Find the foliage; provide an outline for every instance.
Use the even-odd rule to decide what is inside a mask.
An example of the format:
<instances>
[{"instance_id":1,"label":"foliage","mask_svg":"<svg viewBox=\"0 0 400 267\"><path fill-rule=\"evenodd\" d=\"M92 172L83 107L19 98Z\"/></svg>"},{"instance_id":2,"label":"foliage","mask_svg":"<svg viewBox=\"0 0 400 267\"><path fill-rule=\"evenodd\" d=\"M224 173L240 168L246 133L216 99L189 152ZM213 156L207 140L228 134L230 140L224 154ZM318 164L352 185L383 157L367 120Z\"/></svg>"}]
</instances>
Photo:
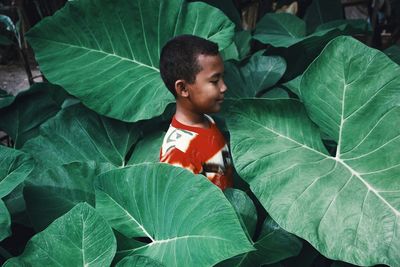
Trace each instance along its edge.
<instances>
[{"instance_id":1,"label":"foliage","mask_svg":"<svg viewBox=\"0 0 400 267\"><path fill-rule=\"evenodd\" d=\"M12 140L12 147L0 146L0 250L4 261L13 249L8 244L18 242L20 253L14 253L4 266L32 265L121 266L285 266L342 265L337 260L359 265L387 264L393 266L399 265L399 158L399 107L400 67L386 56L348 37L336 37L344 34L365 33L365 22L339 20L342 10L328 14L339 1L313 1L303 20L288 14L265 14L253 32L240 30L239 14L230 1L199 1L79 0L68 2L62 10L43 20L29 32L28 38L43 72L50 83L35 84L27 91L13 97L0 90L0 127ZM162 83L158 71L159 50L168 39L181 33L192 33L217 42L225 59L225 81L229 88L221 117L229 133L233 159L239 178L247 182L246 186L222 192L202 176L165 164L157 163L160 145L173 110L173 99ZM16 232L22 224L36 233L16 241ZM397 51L395 47L385 52L396 61Z\"/></svg>"},{"instance_id":2,"label":"foliage","mask_svg":"<svg viewBox=\"0 0 400 267\"><path fill-rule=\"evenodd\" d=\"M168 1L120 1L118 5L111 1L88 1L69 1L64 8L53 16L42 21L39 26L31 30L27 36L32 46L36 51L36 58L49 81L62 86L70 93L78 97L85 105L101 114L126 121L136 121L151 118L162 113L165 109L167 104L173 102L173 98L163 84L158 69L160 50L167 40L176 35L186 33L190 33L208 38L219 43L221 50L231 43L234 25L218 9L212 8L200 2L196 2L188 4L182 0ZM198 15L204 12L215 19L210 20L206 17ZM70 27L61 27L58 25L70 25Z\"/></svg>"},{"instance_id":3,"label":"foliage","mask_svg":"<svg viewBox=\"0 0 400 267\"><path fill-rule=\"evenodd\" d=\"M328 44L321 55L308 67L301 80L299 94L302 104L294 100L240 100L229 104L227 122L231 135L232 154L239 174L249 183L252 190L269 213L283 228L308 240L322 253L332 258L344 260L355 264L368 265L383 263L394 266L399 264L398 250L400 244L396 238L399 227L398 189L400 185L396 176L399 172L398 137L400 132L392 126L398 124L399 114L398 99L399 101L400 68L381 53L373 50L351 39L340 37ZM338 143L336 156L330 156L321 140L321 134L309 118ZM377 69L388 68L387 75L383 76Z\"/></svg>"}]
</instances>

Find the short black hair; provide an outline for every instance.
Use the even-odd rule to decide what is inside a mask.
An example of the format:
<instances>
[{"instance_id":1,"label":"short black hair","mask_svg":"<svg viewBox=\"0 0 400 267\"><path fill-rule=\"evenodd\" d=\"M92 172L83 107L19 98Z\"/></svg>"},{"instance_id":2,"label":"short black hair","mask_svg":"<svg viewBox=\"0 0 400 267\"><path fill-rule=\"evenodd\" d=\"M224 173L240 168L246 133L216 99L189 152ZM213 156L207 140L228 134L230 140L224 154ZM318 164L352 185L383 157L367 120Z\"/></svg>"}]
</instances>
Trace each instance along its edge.
<instances>
[{"instance_id":1,"label":"short black hair","mask_svg":"<svg viewBox=\"0 0 400 267\"><path fill-rule=\"evenodd\" d=\"M160 57L160 73L164 83L170 92L176 97L175 84L176 80L182 79L191 84L195 82L196 75L202 70L198 63L197 59L199 55L218 55L219 53L218 45L213 42L197 36L191 35L180 35L173 38L166 43L162 49Z\"/></svg>"}]
</instances>

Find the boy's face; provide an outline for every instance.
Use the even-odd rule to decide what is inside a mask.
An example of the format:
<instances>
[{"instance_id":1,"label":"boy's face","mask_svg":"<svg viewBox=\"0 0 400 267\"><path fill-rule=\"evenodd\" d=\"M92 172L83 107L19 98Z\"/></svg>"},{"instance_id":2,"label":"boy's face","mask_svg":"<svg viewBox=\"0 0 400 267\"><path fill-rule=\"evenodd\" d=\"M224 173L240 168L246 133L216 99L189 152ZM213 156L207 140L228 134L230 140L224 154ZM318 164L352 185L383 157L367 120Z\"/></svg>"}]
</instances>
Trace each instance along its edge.
<instances>
[{"instance_id":1,"label":"boy's face","mask_svg":"<svg viewBox=\"0 0 400 267\"><path fill-rule=\"evenodd\" d=\"M192 110L200 114L219 112L224 98L224 94L227 89L223 79L224 67L222 59L219 55L198 55L198 63L202 69L196 76L195 82L192 84L187 84L187 87L189 95L188 97L191 104Z\"/></svg>"}]
</instances>

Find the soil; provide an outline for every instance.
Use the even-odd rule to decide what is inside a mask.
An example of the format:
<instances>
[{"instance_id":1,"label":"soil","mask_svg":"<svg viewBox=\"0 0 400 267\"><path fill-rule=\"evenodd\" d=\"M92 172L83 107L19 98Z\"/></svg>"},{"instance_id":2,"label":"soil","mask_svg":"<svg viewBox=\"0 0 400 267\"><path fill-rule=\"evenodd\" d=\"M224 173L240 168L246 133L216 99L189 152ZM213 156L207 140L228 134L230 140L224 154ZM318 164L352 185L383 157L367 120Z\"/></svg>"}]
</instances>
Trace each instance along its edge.
<instances>
[{"instance_id":1,"label":"soil","mask_svg":"<svg viewBox=\"0 0 400 267\"><path fill-rule=\"evenodd\" d=\"M27 75L23 66L17 62L13 62L6 65L0 65L0 88L10 93L11 94L15 95L19 92L25 90L29 88L29 84ZM37 66L31 66L32 72L33 77L36 77L34 82L41 82L42 80L41 74Z\"/></svg>"}]
</instances>

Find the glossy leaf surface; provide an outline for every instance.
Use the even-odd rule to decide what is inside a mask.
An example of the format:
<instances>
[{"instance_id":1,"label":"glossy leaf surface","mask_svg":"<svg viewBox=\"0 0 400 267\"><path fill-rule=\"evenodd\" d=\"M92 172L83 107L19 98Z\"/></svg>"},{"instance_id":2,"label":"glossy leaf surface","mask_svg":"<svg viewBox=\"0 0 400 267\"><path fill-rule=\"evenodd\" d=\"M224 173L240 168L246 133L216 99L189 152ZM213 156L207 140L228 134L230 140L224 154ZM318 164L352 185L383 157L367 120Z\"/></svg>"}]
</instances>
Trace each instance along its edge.
<instances>
[{"instance_id":1,"label":"glossy leaf surface","mask_svg":"<svg viewBox=\"0 0 400 267\"><path fill-rule=\"evenodd\" d=\"M34 167L34 163L31 157L25 153L17 150L0 145L0 198L2 198L9 194L9 193L27 178L27 177L32 171Z\"/></svg>"},{"instance_id":2,"label":"glossy leaf surface","mask_svg":"<svg viewBox=\"0 0 400 267\"><path fill-rule=\"evenodd\" d=\"M1 109L10 105L15 99L16 98L12 95L11 95L5 91L1 89L0 90L0 109Z\"/></svg>"},{"instance_id":3,"label":"glossy leaf surface","mask_svg":"<svg viewBox=\"0 0 400 267\"><path fill-rule=\"evenodd\" d=\"M235 61L229 61L225 62L225 76L224 80L228 88L226 95L227 98L237 98L254 97L262 90L272 86L277 83L282 76L286 69L286 64L283 58L276 56L272 57L263 55L265 51L263 50L254 54L245 64Z\"/></svg>"},{"instance_id":4,"label":"glossy leaf surface","mask_svg":"<svg viewBox=\"0 0 400 267\"><path fill-rule=\"evenodd\" d=\"M400 45L394 45L384 50L385 54L389 56L393 61L400 65Z\"/></svg>"},{"instance_id":5,"label":"glossy leaf surface","mask_svg":"<svg viewBox=\"0 0 400 267\"><path fill-rule=\"evenodd\" d=\"M284 58L287 64L287 69L283 78L286 81L293 80L296 76L301 75L310 64L319 54L328 42L334 38L340 35L360 33L365 33L367 25L365 21L354 21L350 20L334 21L320 25L314 32L307 34L306 29L306 25L304 21L294 15L278 13L279 14L266 14L258 23L253 38L263 43L273 45L267 50L266 54L271 55L278 55Z\"/></svg>"},{"instance_id":6,"label":"glossy leaf surface","mask_svg":"<svg viewBox=\"0 0 400 267\"><path fill-rule=\"evenodd\" d=\"M111 226L128 237L147 237L151 242L145 246L132 250L130 254L147 256L167 266L211 266L227 258L252 250L252 247L241 227L234 210L221 191L203 176L199 175L194 175L187 170L160 163L154 164L141 164L127 168L110 171L99 176L96 192L96 208L108 221Z\"/></svg>"},{"instance_id":7,"label":"glossy leaf surface","mask_svg":"<svg viewBox=\"0 0 400 267\"><path fill-rule=\"evenodd\" d=\"M111 229L103 218L97 214L95 210L86 203L78 204L69 212L55 221L47 228L43 231L37 234L28 242L23 254L6 262L5 266L100 266L109 266L115 253L116 247L115 238Z\"/></svg>"},{"instance_id":8,"label":"glossy leaf surface","mask_svg":"<svg viewBox=\"0 0 400 267\"><path fill-rule=\"evenodd\" d=\"M131 147L137 140L139 133L135 125L126 123L101 116L85 108L81 105L74 105L64 109L54 117L40 127L40 136L31 140L24 145L23 150L30 153L42 166L51 167L65 164L77 161L94 161L98 163L105 162L110 163L116 166L121 166L125 165L125 157Z\"/></svg>"},{"instance_id":9,"label":"glossy leaf surface","mask_svg":"<svg viewBox=\"0 0 400 267\"><path fill-rule=\"evenodd\" d=\"M0 242L11 234L11 228L10 230L11 222L10 215L7 208L2 200L0 198Z\"/></svg>"},{"instance_id":10,"label":"glossy leaf surface","mask_svg":"<svg viewBox=\"0 0 400 267\"><path fill-rule=\"evenodd\" d=\"M265 44L269 44L275 47L283 47L287 48L298 43L312 47L314 42L318 43L322 39L332 39L340 34L344 34L362 32L366 30L366 23L358 20L353 21L351 20L344 20L328 22L319 26L314 32L308 34L306 31L306 23L301 19L294 15L283 13L267 13L258 23L253 38Z\"/></svg>"},{"instance_id":11,"label":"glossy leaf surface","mask_svg":"<svg viewBox=\"0 0 400 267\"><path fill-rule=\"evenodd\" d=\"M146 136L136 144L135 148L131 157L127 165L132 165L140 163L149 162L159 162L160 151L165 133L164 131L159 131L150 134Z\"/></svg>"},{"instance_id":12,"label":"glossy leaf surface","mask_svg":"<svg viewBox=\"0 0 400 267\"><path fill-rule=\"evenodd\" d=\"M26 141L37 136L39 131L39 126L57 113L61 108L63 102L68 96L66 92L61 87L46 83L35 83L29 90L24 91L17 95L15 100L12 104L5 108L0 110L0 129L1 129L9 134L14 142L14 148L21 148Z\"/></svg>"},{"instance_id":13,"label":"glossy leaf surface","mask_svg":"<svg viewBox=\"0 0 400 267\"><path fill-rule=\"evenodd\" d=\"M254 245L256 250L230 259L217 266L220 267L245 267L268 266L272 264L297 255L300 253L302 246L302 241L298 238L282 229L279 225L268 216L262 226L261 233Z\"/></svg>"},{"instance_id":14,"label":"glossy leaf surface","mask_svg":"<svg viewBox=\"0 0 400 267\"><path fill-rule=\"evenodd\" d=\"M164 265L148 257L143 256L139 256L135 255L137 256L129 256L121 260L116 266L117 267L163 267Z\"/></svg>"},{"instance_id":15,"label":"glossy leaf surface","mask_svg":"<svg viewBox=\"0 0 400 267\"><path fill-rule=\"evenodd\" d=\"M308 6L304 19L307 24L308 32L314 31L319 25L332 21L336 20L340 20L344 18L343 13L343 7L340 0L313 0L310 6Z\"/></svg>"},{"instance_id":16,"label":"glossy leaf surface","mask_svg":"<svg viewBox=\"0 0 400 267\"><path fill-rule=\"evenodd\" d=\"M28 213L31 221L37 232L47 227L50 223L67 212L77 204L81 202L85 202L93 206L95 205L94 188L94 180L97 175L116 167L109 163L103 163L97 164L94 162L75 162L68 164L54 167L48 170L40 172L38 175L31 175L27 181L24 190L24 196Z\"/></svg>"},{"instance_id":17,"label":"glossy leaf surface","mask_svg":"<svg viewBox=\"0 0 400 267\"><path fill-rule=\"evenodd\" d=\"M229 188L224 191L225 195L235 210L242 225L243 229L245 229L248 234L249 240L253 237L255 232L257 221L257 212L254 204L250 198L245 192L237 189Z\"/></svg>"},{"instance_id":18,"label":"glossy leaf surface","mask_svg":"<svg viewBox=\"0 0 400 267\"><path fill-rule=\"evenodd\" d=\"M232 42L234 24L219 10L201 2L187 3L182 0L157 1L137 0L132 1L122 0L117 1L105 0L80 0L78 1L68 1L65 7L53 16L45 19L29 32L28 39L34 50L42 71L51 82L63 86L68 92L77 97L87 106L101 114L126 121L136 121L151 118L161 114L169 103L173 102L173 97L163 84L159 71L159 56L162 47L171 37L182 34L194 34L218 43L221 50Z\"/></svg>"},{"instance_id":19,"label":"glossy leaf surface","mask_svg":"<svg viewBox=\"0 0 400 267\"><path fill-rule=\"evenodd\" d=\"M319 131L309 120L301 105L295 102L240 101L231 106L231 117L227 119L232 138L232 153L238 171L273 218L285 229L307 240L327 257L362 265L386 264L394 266L399 264L400 240L398 236L400 227L399 184L400 162L399 140L400 132L398 126L400 115L399 103L400 95L400 68L380 52L369 48L351 38L339 37L330 43L307 70L300 83L300 96L314 122L338 144L336 157L330 156L322 145Z\"/></svg>"}]
</instances>

